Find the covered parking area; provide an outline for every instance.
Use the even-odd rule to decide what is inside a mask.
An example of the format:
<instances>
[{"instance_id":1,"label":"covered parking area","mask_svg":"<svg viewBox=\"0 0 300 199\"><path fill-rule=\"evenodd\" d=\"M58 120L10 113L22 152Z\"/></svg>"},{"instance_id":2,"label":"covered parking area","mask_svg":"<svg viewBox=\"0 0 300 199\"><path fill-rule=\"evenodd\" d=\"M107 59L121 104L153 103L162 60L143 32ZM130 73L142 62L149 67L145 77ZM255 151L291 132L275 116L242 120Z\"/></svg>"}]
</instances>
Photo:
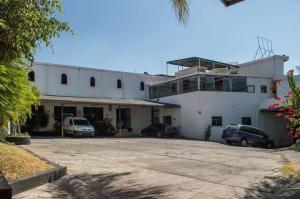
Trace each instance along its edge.
<instances>
[{"instance_id":1,"label":"covered parking area","mask_svg":"<svg viewBox=\"0 0 300 199\"><path fill-rule=\"evenodd\" d=\"M174 108L178 109L178 106L174 105L150 101L135 99L118 99L96 98L81 97L59 96L41 96L41 107L49 116L49 121L47 127L39 130L46 132L54 131L55 124L62 121L65 116L85 117L94 125L98 121L102 121L105 119L111 120L111 123L122 136L130 136L139 135L141 130L155 121L155 115L153 114L154 110L173 110ZM163 120L158 120L158 122L163 122Z\"/></svg>"}]
</instances>

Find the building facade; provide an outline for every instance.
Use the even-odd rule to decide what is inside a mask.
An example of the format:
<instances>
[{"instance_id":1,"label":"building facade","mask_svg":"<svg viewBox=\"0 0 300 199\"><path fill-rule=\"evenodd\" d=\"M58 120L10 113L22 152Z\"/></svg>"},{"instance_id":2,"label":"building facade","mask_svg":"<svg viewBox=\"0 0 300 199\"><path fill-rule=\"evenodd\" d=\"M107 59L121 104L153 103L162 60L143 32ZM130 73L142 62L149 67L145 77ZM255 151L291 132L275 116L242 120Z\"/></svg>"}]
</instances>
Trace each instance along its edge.
<instances>
[{"instance_id":1,"label":"building facade","mask_svg":"<svg viewBox=\"0 0 300 199\"><path fill-rule=\"evenodd\" d=\"M167 62L178 68L178 72L173 76L141 74L70 66L41 63L35 63L29 77L36 86L40 89L42 102L41 107L50 117L49 125L40 131L52 131L55 123L61 121L63 115L84 116L93 123L107 118L111 119L114 126L129 135L139 135L141 130L152 123L165 123L177 127L180 131L181 136L196 139L204 139L207 130L211 125L211 140L221 141L222 130L226 125L239 123L256 126L266 131L276 144L283 145L291 141L287 136L286 122L275 117L275 113L269 110L268 106L281 96L282 100L289 90L284 72L284 62L288 60L288 56L275 56L237 65L233 65L195 57ZM275 79L283 79L279 84Z\"/></svg>"}]
</instances>

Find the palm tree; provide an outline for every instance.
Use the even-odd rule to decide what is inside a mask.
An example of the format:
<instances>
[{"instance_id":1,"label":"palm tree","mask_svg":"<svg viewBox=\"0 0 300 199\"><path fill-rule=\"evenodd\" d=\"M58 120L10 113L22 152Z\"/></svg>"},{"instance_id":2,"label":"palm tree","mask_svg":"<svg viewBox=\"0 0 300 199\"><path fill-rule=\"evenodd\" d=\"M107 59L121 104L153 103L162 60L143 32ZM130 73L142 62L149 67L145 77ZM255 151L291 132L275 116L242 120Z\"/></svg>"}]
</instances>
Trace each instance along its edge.
<instances>
[{"instance_id":1,"label":"palm tree","mask_svg":"<svg viewBox=\"0 0 300 199\"><path fill-rule=\"evenodd\" d=\"M188 0L171 0L177 19L178 17L179 22L184 23L186 23L188 19L189 15L189 5Z\"/></svg>"}]
</instances>

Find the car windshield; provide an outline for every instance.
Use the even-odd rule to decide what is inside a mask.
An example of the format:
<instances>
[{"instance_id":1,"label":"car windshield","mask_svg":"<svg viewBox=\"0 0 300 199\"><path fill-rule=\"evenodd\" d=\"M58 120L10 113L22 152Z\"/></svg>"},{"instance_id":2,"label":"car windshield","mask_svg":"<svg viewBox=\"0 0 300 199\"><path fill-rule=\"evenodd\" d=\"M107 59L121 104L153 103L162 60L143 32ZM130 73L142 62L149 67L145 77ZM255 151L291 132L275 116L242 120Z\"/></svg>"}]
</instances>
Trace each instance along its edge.
<instances>
[{"instance_id":1,"label":"car windshield","mask_svg":"<svg viewBox=\"0 0 300 199\"><path fill-rule=\"evenodd\" d=\"M237 125L229 125L224 129L227 130L233 130L237 128Z\"/></svg>"},{"instance_id":2,"label":"car windshield","mask_svg":"<svg viewBox=\"0 0 300 199\"><path fill-rule=\"evenodd\" d=\"M74 121L74 125L80 125L89 126L90 125L88 121L83 119L75 119Z\"/></svg>"}]
</instances>

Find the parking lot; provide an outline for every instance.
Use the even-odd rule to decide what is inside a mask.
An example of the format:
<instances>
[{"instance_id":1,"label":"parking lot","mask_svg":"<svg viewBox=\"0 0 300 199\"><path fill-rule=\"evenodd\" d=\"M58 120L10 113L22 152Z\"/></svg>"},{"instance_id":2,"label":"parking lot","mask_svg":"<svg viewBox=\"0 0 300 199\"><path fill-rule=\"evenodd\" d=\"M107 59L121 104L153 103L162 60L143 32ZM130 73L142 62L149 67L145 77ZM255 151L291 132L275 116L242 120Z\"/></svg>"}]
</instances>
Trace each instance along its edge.
<instances>
[{"instance_id":1,"label":"parking lot","mask_svg":"<svg viewBox=\"0 0 300 199\"><path fill-rule=\"evenodd\" d=\"M44 185L18 195L14 198L182 198L268 198L272 198L299 190L299 185L282 177L279 170L284 162L284 153L293 153L270 149L264 149L248 147L230 146L217 143L188 140L172 139L138 138L96 138L92 139L54 138L34 138L30 146L24 147L34 152L68 168L68 175L53 183Z\"/></svg>"}]
</instances>

